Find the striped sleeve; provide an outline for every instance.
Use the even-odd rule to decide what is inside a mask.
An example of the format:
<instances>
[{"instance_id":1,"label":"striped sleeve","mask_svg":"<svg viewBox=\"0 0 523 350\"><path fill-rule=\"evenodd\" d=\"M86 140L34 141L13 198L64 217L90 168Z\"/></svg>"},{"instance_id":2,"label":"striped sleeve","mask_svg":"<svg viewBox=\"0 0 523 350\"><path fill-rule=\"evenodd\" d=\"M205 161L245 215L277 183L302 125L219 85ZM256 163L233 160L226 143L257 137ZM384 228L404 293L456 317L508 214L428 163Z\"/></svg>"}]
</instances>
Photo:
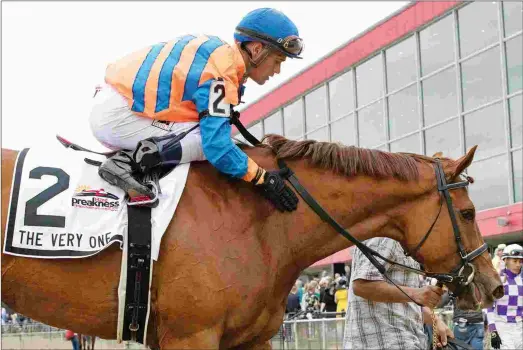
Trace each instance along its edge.
<instances>
[{"instance_id":1,"label":"striped sleeve","mask_svg":"<svg viewBox=\"0 0 523 350\"><path fill-rule=\"evenodd\" d=\"M488 328L490 332L497 331L496 326L494 321L494 317L496 305L495 301L494 304L491 308L485 309L483 309L483 310L486 315L488 326Z\"/></svg>"},{"instance_id":2,"label":"striped sleeve","mask_svg":"<svg viewBox=\"0 0 523 350\"><path fill-rule=\"evenodd\" d=\"M203 151L209 162L221 172L246 181L250 181L255 175L259 166L243 152L231 139L231 126L229 122L229 118L214 116L212 114L200 120L200 125ZM200 86L192 97L199 113L207 109L209 104L210 86L213 80L209 80Z\"/></svg>"}]
</instances>

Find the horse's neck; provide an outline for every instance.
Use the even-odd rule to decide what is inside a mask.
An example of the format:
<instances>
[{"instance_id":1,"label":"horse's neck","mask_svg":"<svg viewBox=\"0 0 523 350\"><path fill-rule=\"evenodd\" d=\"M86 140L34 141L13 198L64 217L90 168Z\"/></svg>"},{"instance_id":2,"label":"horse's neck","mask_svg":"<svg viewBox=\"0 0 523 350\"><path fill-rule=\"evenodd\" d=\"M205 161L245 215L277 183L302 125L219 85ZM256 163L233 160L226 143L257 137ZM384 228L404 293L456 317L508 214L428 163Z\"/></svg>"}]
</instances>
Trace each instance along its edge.
<instances>
[{"instance_id":1,"label":"horse's neck","mask_svg":"<svg viewBox=\"0 0 523 350\"><path fill-rule=\"evenodd\" d=\"M307 166L303 161L293 162L291 167L303 185L318 202L336 221L356 238L361 241L375 237L387 237L402 241L404 238L392 219L390 215L397 215L400 207L404 207L407 202L426 192L432 179L423 180L418 183L407 184L396 180L386 180L380 181L368 177L358 176L351 179L340 175L334 175L331 171L312 168ZM302 270L319 260L345 248L349 247L353 244L338 233L328 224L319 217L301 197L297 214L288 215L286 228L288 227L286 240L291 252L287 257L287 268Z\"/></svg>"}]
</instances>

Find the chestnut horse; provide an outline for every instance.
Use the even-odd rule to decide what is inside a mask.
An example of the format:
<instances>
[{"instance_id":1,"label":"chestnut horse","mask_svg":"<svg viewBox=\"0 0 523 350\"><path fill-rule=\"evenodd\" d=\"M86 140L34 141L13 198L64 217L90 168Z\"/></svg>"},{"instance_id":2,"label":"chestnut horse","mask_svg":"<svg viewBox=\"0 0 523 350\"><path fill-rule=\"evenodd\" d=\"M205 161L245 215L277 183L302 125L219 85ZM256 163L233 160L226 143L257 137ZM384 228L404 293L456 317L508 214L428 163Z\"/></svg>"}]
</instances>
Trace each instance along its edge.
<instances>
[{"instance_id":1,"label":"chestnut horse","mask_svg":"<svg viewBox=\"0 0 523 350\"><path fill-rule=\"evenodd\" d=\"M301 271L315 262L351 245L301 200L295 213L280 213L249 184L221 175L208 162L192 163L183 197L162 241L159 259L155 264L151 292L152 308L147 337L149 346L163 348L265 348L282 323L288 293ZM397 240L407 249L415 247L430 227L440 206L432 158L413 154L397 154L314 141L292 141L272 134L265 141L267 147L243 148L249 156L266 169L277 169L277 156L285 159L305 187L334 219L361 241L382 235ZM112 247L91 258L63 260L28 259L2 254L2 300L16 311L46 324L108 339L116 339L117 309L117 290L122 252L116 247ZM449 271L460 262L448 211L442 210L430 236L417 255L428 271ZM488 307L502 295L501 282L485 252L473 261L476 271L472 285L459 300L460 308ZM450 191L465 251L472 251L484 243L473 215L474 207L465 188ZM2 237L5 228L11 183L17 152L2 149ZM459 160L442 159L447 181L452 182L472 163L475 147Z\"/></svg>"}]
</instances>

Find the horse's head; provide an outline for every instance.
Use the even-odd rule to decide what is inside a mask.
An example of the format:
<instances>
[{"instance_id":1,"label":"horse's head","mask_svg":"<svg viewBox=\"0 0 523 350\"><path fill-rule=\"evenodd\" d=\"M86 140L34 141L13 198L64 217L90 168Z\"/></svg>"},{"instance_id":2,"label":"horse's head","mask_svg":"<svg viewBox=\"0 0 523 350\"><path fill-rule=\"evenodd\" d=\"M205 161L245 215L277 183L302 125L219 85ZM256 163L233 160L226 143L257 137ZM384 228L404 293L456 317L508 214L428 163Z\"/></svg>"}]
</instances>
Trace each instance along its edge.
<instances>
[{"instance_id":1,"label":"horse's head","mask_svg":"<svg viewBox=\"0 0 523 350\"><path fill-rule=\"evenodd\" d=\"M447 285L450 289L458 294L458 306L463 309L474 309L491 306L495 298L499 298L504 294L499 275L493 267L475 217L476 213L474 205L469 197L467 186L473 183L473 179L462 174L465 169L470 165L477 147L473 147L466 155L456 161L446 158L439 159L430 164L433 169L430 190L407 204L408 209L404 210L402 217L406 249L419 261L424 264L427 271L438 272L450 272L462 276ZM439 162L442 172L438 175ZM426 176L430 176L430 172L426 171Z\"/></svg>"}]
</instances>

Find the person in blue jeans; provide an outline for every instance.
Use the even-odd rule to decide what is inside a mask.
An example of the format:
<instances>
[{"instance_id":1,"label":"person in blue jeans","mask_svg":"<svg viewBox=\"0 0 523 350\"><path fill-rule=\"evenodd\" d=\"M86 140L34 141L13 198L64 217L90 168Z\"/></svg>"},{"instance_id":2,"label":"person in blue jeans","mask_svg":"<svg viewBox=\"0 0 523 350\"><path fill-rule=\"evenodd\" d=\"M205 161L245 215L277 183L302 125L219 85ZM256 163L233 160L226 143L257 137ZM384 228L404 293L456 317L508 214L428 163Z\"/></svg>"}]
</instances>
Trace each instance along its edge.
<instances>
[{"instance_id":1,"label":"person in blue jeans","mask_svg":"<svg viewBox=\"0 0 523 350\"><path fill-rule=\"evenodd\" d=\"M454 310L453 318L454 326L453 331L456 339L460 340L468 344L475 349L479 350L483 349L483 343L485 331L484 316L482 311L465 311L458 308L454 300L453 306ZM448 293L446 291L438 308L446 305L450 300Z\"/></svg>"}]
</instances>

